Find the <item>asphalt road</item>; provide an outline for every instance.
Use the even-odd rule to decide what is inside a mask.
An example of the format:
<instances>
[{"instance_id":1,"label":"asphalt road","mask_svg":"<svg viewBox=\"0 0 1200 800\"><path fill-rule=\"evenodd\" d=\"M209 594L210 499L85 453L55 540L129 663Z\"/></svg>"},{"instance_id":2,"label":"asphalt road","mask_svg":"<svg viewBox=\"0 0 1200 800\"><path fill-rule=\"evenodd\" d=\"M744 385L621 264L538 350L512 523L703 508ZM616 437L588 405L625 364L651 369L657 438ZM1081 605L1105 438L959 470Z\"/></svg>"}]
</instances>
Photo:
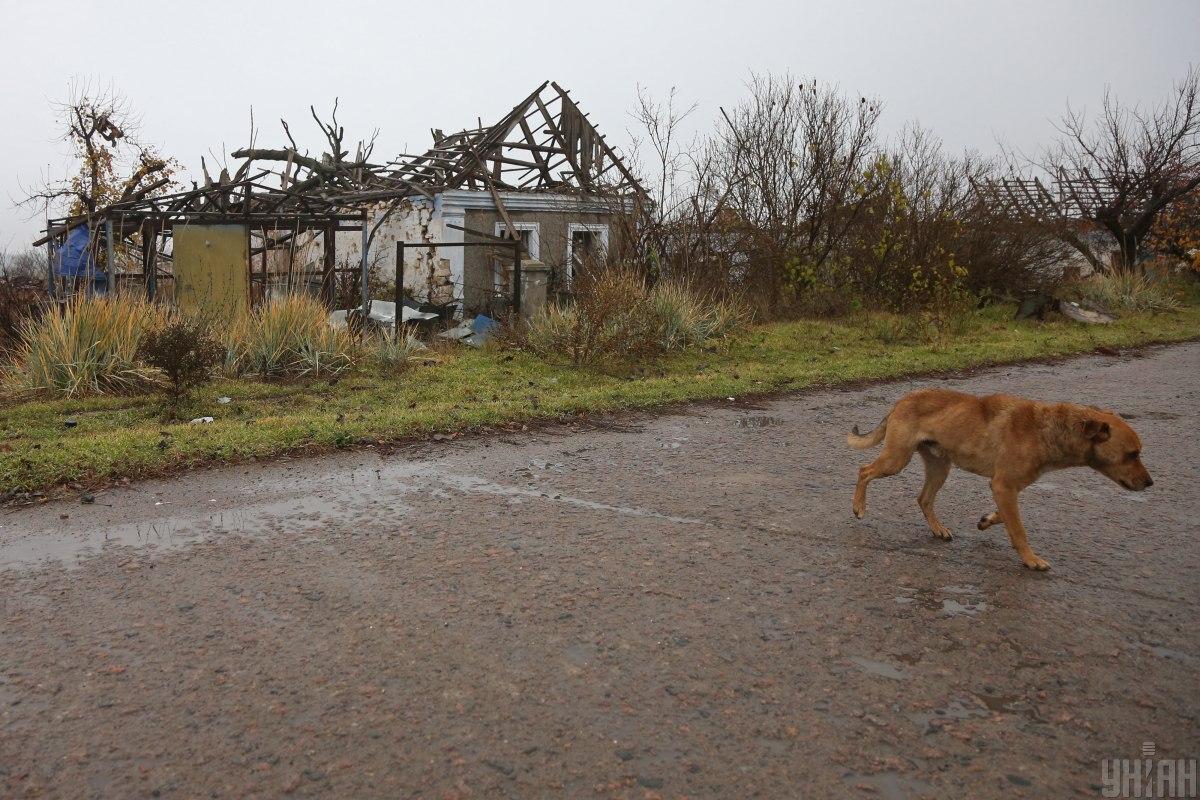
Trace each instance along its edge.
<instances>
[{"instance_id":1,"label":"asphalt road","mask_svg":"<svg viewBox=\"0 0 1200 800\"><path fill-rule=\"evenodd\" d=\"M1200 757L1199 494L1200 343L1146 353L999 369L972 376L805 394L755 404L736 401L476 439L219 469L100 493L94 506L67 500L0 514L0 797L664 797L1096 797L1104 758L1137 758L1148 741L1159 757ZM849 451L842 438L851 425L873 426L903 392L928 384L1102 404L1130 416L1156 484L1145 493L1131 494L1086 469L1051 474L1021 496L1032 545L1054 568L1043 575L1022 568L1001 527L977 532L974 522L992 507L985 480L955 471L939 498L939 515L956 533L952 543L931 537L916 505L921 466L873 484L867 519L849 513L856 467L873 454Z\"/></svg>"}]
</instances>

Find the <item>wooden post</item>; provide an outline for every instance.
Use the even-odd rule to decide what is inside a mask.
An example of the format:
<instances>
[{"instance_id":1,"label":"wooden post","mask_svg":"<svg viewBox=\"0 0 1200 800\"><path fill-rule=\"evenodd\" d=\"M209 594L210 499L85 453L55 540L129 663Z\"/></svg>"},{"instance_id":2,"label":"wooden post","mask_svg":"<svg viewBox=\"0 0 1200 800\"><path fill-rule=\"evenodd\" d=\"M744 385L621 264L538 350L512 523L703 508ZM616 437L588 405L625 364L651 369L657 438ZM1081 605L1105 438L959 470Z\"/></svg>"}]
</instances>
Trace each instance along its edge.
<instances>
[{"instance_id":1,"label":"wooden post","mask_svg":"<svg viewBox=\"0 0 1200 800\"><path fill-rule=\"evenodd\" d=\"M260 305L265 306L269 303L269 277L267 259L267 230L264 224L262 231L262 241L261 262L262 290L260 300Z\"/></svg>"},{"instance_id":2,"label":"wooden post","mask_svg":"<svg viewBox=\"0 0 1200 800\"><path fill-rule=\"evenodd\" d=\"M336 255L335 226L331 223L326 226L324 234L324 256L322 286L322 299L329 308L333 308L335 291L334 278L334 270Z\"/></svg>"},{"instance_id":3,"label":"wooden post","mask_svg":"<svg viewBox=\"0 0 1200 800\"><path fill-rule=\"evenodd\" d=\"M399 332L402 321L403 285L404 279L405 242L397 241L396 246L396 267L394 301L395 299L395 330Z\"/></svg>"},{"instance_id":4,"label":"wooden post","mask_svg":"<svg viewBox=\"0 0 1200 800\"><path fill-rule=\"evenodd\" d=\"M253 286L254 268L252 250L252 229L250 225L246 223L245 228L246 256L247 298L247 309L253 309Z\"/></svg>"},{"instance_id":5,"label":"wooden post","mask_svg":"<svg viewBox=\"0 0 1200 800\"><path fill-rule=\"evenodd\" d=\"M361 235L360 289L361 293L361 304L364 322L371 312L371 300L369 282L369 259L369 252L370 238L367 219L364 213Z\"/></svg>"},{"instance_id":6,"label":"wooden post","mask_svg":"<svg viewBox=\"0 0 1200 800\"><path fill-rule=\"evenodd\" d=\"M47 240L46 244L47 252L47 290L49 297L52 301L56 299L56 272L54 262L54 237L50 235L51 231L49 212L49 205L47 200L46 213L46 224Z\"/></svg>"},{"instance_id":7,"label":"wooden post","mask_svg":"<svg viewBox=\"0 0 1200 800\"><path fill-rule=\"evenodd\" d=\"M513 243L513 305L516 317L519 319L522 308L522 274L521 243L519 240Z\"/></svg>"},{"instance_id":8,"label":"wooden post","mask_svg":"<svg viewBox=\"0 0 1200 800\"><path fill-rule=\"evenodd\" d=\"M107 217L105 222L106 242L106 294L111 295L114 286L115 246L115 239L112 219ZM91 294L94 287L89 284L86 294Z\"/></svg>"},{"instance_id":9,"label":"wooden post","mask_svg":"<svg viewBox=\"0 0 1200 800\"><path fill-rule=\"evenodd\" d=\"M153 249L156 239L153 224L147 225L144 221L141 228L142 238L142 266L147 298L148 302L154 300L156 287L155 274L156 270Z\"/></svg>"}]
</instances>

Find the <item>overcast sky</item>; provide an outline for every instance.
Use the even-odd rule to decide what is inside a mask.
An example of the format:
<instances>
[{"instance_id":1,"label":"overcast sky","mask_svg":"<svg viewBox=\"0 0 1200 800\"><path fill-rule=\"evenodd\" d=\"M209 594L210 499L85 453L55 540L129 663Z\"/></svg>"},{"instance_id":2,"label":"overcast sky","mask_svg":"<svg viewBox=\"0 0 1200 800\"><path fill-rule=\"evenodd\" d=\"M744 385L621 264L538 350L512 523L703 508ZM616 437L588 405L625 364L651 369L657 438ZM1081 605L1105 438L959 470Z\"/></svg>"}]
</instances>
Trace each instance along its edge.
<instances>
[{"instance_id":1,"label":"overcast sky","mask_svg":"<svg viewBox=\"0 0 1200 800\"><path fill-rule=\"evenodd\" d=\"M141 112L144 137L198 172L200 156L245 144L252 105L263 146L284 141L277 119L287 117L302 146L318 147L319 134L308 118L308 104L327 108L337 96L348 140L380 128L377 156L427 146L430 127L456 129L499 118L544 79L563 84L613 144L625 141L638 84L659 95L676 86L682 99L700 104L692 122L708 126L722 106L738 102L750 71L782 71L838 84L848 92L882 97L885 129L894 131L913 119L934 130L949 148L995 152L998 139L1031 151L1053 134L1052 123L1068 103L1095 109L1106 83L1124 100L1153 103L1200 57L1200 0L1077 0L961 0L734 2L470 2L122 2L0 1L0 77L6 122L0 131L0 250L24 247L42 224L11 204L46 172L61 177L69 167L55 127L51 102L64 98L73 78L114 85Z\"/></svg>"}]
</instances>

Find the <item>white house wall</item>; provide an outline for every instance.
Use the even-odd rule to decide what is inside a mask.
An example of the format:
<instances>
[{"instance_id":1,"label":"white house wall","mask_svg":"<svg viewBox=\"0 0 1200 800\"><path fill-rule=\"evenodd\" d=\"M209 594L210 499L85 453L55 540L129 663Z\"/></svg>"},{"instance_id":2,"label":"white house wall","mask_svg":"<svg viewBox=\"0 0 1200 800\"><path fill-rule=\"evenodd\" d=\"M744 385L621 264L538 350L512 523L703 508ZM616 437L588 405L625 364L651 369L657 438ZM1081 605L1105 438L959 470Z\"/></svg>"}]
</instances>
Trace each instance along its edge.
<instances>
[{"instance_id":1,"label":"white house wall","mask_svg":"<svg viewBox=\"0 0 1200 800\"><path fill-rule=\"evenodd\" d=\"M465 226L467 210L495 210L495 203L487 191L452 190L435 195L432 201L423 197L409 198L382 223L371 242L370 259L383 281L394 281L396 273L396 242L406 242L404 285L413 298L441 303L464 299L464 252L463 247L421 248L418 243L460 243L464 241L464 232L448 226ZM588 215L632 210L632 200L613 201L576 195L507 192L500 195L509 211L548 212ZM357 232L339 232L335 238L338 267L359 263L362 244L361 234ZM381 202L370 214L369 229L374 227L386 212L387 204Z\"/></svg>"}]
</instances>

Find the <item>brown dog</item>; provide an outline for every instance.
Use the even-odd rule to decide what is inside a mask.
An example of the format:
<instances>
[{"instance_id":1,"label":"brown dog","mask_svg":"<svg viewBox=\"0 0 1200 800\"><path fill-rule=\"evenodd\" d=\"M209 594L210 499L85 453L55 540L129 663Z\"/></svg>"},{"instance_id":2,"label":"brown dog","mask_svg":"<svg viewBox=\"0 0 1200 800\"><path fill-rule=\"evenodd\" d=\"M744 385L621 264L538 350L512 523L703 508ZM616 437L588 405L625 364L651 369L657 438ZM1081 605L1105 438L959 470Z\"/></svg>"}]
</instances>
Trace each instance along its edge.
<instances>
[{"instance_id":1,"label":"brown dog","mask_svg":"<svg viewBox=\"0 0 1200 800\"><path fill-rule=\"evenodd\" d=\"M863 449L885 442L878 459L860 469L853 501L853 513L861 519L865 513L867 484L874 479L899 473L909 462L914 452L919 452L925 464L925 481L917 501L934 535L947 541L953 537L934 512L934 500L953 465L990 479L997 510L982 517L977 526L982 531L995 524L1006 524L1012 544L1027 568L1046 570L1050 565L1031 550L1018 510L1018 493L1048 471L1087 465L1130 490L1141 491L1154 483L1140 459L1140 438L1126 422L1111 411L1066 403L1046 404L1008 395L976 396L944 389L917 390L898 401L880 425L869 434L861 435L856 426L846 440L852 448Z\"/></svg>"}]
</instances>

